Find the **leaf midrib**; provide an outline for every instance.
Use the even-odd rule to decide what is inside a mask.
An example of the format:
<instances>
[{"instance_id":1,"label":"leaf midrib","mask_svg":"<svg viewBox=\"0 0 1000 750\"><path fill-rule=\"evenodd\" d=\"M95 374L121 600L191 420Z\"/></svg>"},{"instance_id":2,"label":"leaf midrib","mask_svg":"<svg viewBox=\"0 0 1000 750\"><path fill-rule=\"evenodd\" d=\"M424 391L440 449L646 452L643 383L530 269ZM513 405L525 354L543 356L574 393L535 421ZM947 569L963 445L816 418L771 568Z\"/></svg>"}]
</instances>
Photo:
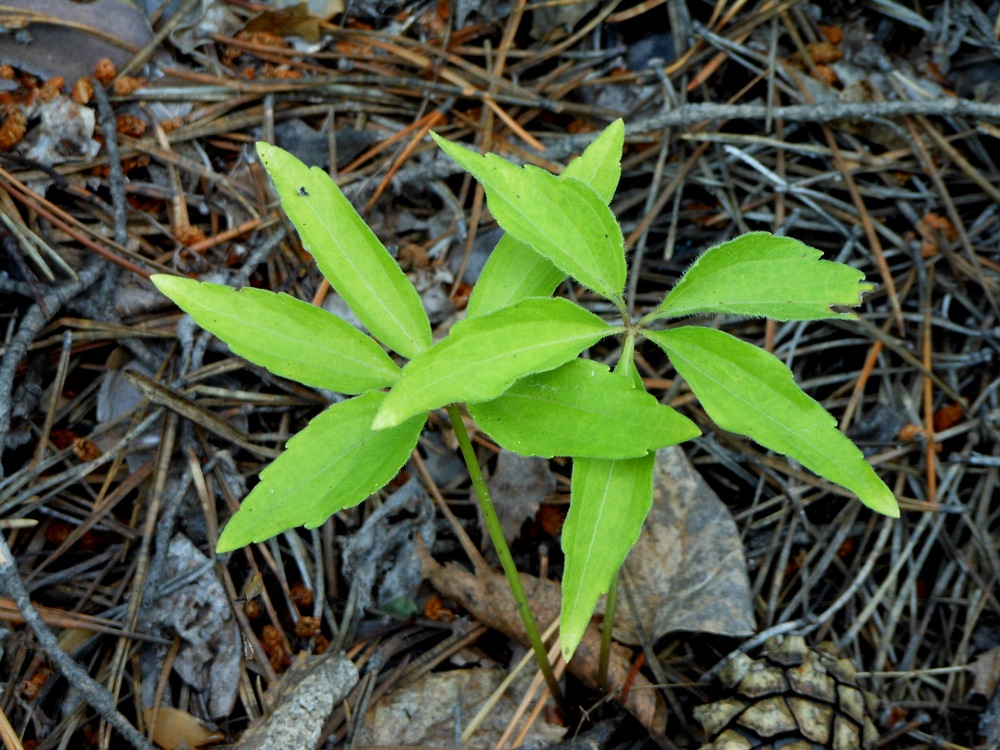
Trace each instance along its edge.
<instances>
[{"instance_id":1,"label":"leaf midrib","mask_svg":"<svg viewBox=\"0 0 1000 750\"><path fill-rule=\"evenodd\" d=\"M849 478L853 473L838 460L831 460L828 453L813 450L808 442L801 439L806 436L790 430L780 421L770 414L758 408L751 402L744 398L738 393L728 388L721 382L695 364L695 360L687 358L678 353L679 358L685 361L695 370L755 414L760 415L769 423L776 426L787 441L795 443L795 439L807 448L806 452L811 456L819 458L819 466L825 461L833 464L843 474ZM791 456L808 468L814 468L796 456ZM784 455L790 455L790 453L773 447ZM734 362L740 369L745 371L745 368ZM738 432L749 437L748 433L736 431ZM823 411L832 420L832 416ZM827 423L827 428L834 426Z\"/></svg>"},{"instance_id":2,"label":"leaf midrib","mask_svg":"<svg viewBox=\"0 0 1000 750\"><path fill-rule=\"evenodd\" d=\"M362 285L368 292L365 299L378 301L378 305L386 314L386 318L390 320L402 334L418 350L426 348L421 342L414 341L410 334L408 326L404 324L391 308L384 303L382 295L375 293L379 291L369 281L366 274L360 272L360 268L355 262L345 244L339 237L333 226L316 208L313 200L302 198L303 202L309 211L322 226L340 252L356 279L360 279ZM322 180L313 180L319 182L323 187L324 192L335 200L337 196L332 181L328 185ZM322 252L317 252L310 249L311 254L319 261L322 256ZM396 284L389 284L395 296L396 288ZM366 244L371 244L371 237L365 237ZM338 275L335 268L331 268L331 272L334 276ZM346 196L341 196L344 202L350 206ZM336 290L344 297L345 289ZM310 168L310 175L316 178L312 173L316 168ZM322 173L323 179L330 180L326 174ZM376 266L380 266L377 259L373 258ZM351 294L355 297L361 301L360 296ZM365 235L365 231L360 231L361 236ZM332 264L324 262L329 268Z\"/></svg>"}]
</instances>

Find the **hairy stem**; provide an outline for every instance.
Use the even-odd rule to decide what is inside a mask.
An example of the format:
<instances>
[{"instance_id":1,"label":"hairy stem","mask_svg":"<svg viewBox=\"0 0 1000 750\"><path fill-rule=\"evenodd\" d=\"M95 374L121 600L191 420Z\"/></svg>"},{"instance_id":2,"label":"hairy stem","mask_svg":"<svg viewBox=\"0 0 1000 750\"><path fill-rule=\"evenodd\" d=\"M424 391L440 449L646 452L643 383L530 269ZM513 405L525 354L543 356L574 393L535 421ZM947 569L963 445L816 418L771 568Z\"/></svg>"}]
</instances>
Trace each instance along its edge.
<instances>
[{"instance_id":1,"label":"hairy stem","mask_svg":"<svg viewBox=\"0 0 1000 750\"><path fill-rule=\"evenodd\" d=\"M479 502L490 538L497 552L539 667L545 679L550 692L557 704L563 704L562 695L547 654L511 553L506 541L473 447L456 404L447 406L449 416Z\"/></svg>"}]
</instances>

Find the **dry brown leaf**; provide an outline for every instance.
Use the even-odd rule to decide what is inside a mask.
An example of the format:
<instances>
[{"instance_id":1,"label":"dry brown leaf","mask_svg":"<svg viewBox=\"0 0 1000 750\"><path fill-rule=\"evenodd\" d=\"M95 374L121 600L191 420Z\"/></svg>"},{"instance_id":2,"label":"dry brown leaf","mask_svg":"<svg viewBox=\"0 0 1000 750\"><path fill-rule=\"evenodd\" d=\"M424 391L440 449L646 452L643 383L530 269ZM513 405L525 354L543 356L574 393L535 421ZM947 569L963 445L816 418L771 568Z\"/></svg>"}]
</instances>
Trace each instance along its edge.
<instances>
[{"instance_id":1,"label":"dry brown leaf","mask_svg":"<svg viewBox=\"0 0 1000 750\"><path fill-rule=\"evenodd\" d=\"M0 0L0 17L6 25L25 23L32 43L20 45L11 34L0 35L0 61L46 79L61 75L69 82L92 74L97 61L109 57L119 68L132 59L134 51L146 46L152 34L146 13L131 0L95 0L86 4L69 0Z\"/></svg>"},{"instance_id":2,"label":"dry brown leaf","mask_svg":"<svg viewBox=\"0 0 1000 750\"><path fill-rule=\"evenodd\" d=\"M483 569L474 574L450 563L444 567L422 552L425 575L437 590L458 602L481 622L514 638L527 646L528 640L505 577L489 569ZM632 673L632 650L618 644L612 644L608 669L608 683L612 692L620 694L626 683L631 685L624 706L656 738L662 736L666 726L666 709L661 697L645 677ZM561 597L559 583L521 574L521 580L532 610L540 623L547 624L556 620L560 614ZM598 671L601 636L599 628L591 623L567 668L586 685L594 689L599 689Z\"/></svg>"},{"instance_id":3,"label":"dry brown leaf","mask_svg":"<svg viewBox=\"0 0 1000 750\"><path fill-rule=\"evenodd\" d=\"M625 568L632 599L639 609L638 620L646 634L654 641L669 632L683 630L744 637L756 631L743 545L736 526L726 506L693 467L679 447L658 450L654 479L654 504L646 519L641 536L627 558ZM640 643L627 597L621 596L614 636L625 643Z\"/></svg>"},{"instance_id":4,"label":"dry brown leaf","mask_svg":"<svg viewBox=\"0 0 1000 750\"><path fill-rule=\"evenodd\" d=\"M505 677L506 670L479 668L454 670L429 674L380 699L367 712L357 740L357 745L388 746L406 745L431 748L457 746L456 728L461 729L495 691ZM466 743L462 743L463 750L487 750L495 747L512 719L521 696L508 690L490 712L485 721ZM534 722L524 743L536 747L544 747L561 740L566 731L564 727L550 724L541 718Z\"/></svg>"},{"instance_id":5,"label":"dry brown leaf","mask_svg":"<svg viewBox=\"0 0 1000 750\"><path fill-rule=\"evenodd\" d=\"M183 745L192 748L204 746L210 743L222 741L226 738L221 733L207 728L196 718L187 712L171 707L160 707L156 714L156 723L153 728L152 738L154 743L166 750L175 750ZM153 720L153 708L145 708L143 713L146 724Z\"/></svg>"},{"instance_id":6,"label":"dry brown leaf","mask_svg":"<svg viewBox=\"0 0 1000 750\"><path fill-rule=\"evenodd\" d=\"M265 11L249 21L244 27L244 31L266 31L283 37L297 36L310 43L317 43L320 39L319 22L328 20L344 11L345 7L343 0L309 0L309 2L296 2L289 0L285 2L279 2L278 9Z\"/></svg>"},{"instance_id":7,"label":"dry brown leaf","mask_svg":"<svg viewBox=\"0 0 1000 750\"><path fill-rule=\"evenodd\" d=\"M592 0L579 0L569 3L551 3L543 4L533 11L532 16L531 36L535 39L552 43L567 36L586 15L601 4Z\"/></svg>"},{"instance_id":8,"label":"dry brown leaf","mask_svg":"<svg viewBox=\"0 0 1000 750\"><path fill-rule=\"evenodd\" d=\"M322 21L328 21L345 10L345 4L344 0L308 0L301 4L307 6L308 13ZM286 9L294 6L298 4L295 0L279 0L278 6Z\"/></svg>"},{"instance_id":9,"label":"dry brown leaf","mask_svg":"<svg viewBox=\"0 0 1000 750\"><path fill-rule=\"evenodd\" d=\"M310 13L307 3L303 2L277 10L268 10L248 21L244 28L244 32L266 32L282 36L298 36L310 43L318 43L320 36L319 19Z\"/></svg>"},{"instance_id":10,"label":"dry brown leaf","mask_svg":"<svg viewBox=\"0 0 1000 750\"><path fill-rule=\"evenodd\" d=\"M228 595L212 568L186 586L156 600L153 609L155 619L180 635L182 644L173 665L175 673L202 695L209 717L220 718L229 715L236 701L240 660L242 655L242 644ZM163 574L166 579L203 567L208 558L186 537L178 532L170 541Z\"/></svg>"},{"instance_id":11,"label":"dry brown leaf","mask_svg":"<svg viewBox=\"0 0 1000 750\"><path fill-rule=\"evenodd\" d=\"M974 678L973 692L988 697L993 696L1000 681L1000 645L980 654L968 667L973 672Z\"/></svg>"},{"instance_id":12,"label":"dry brown leaf","mask_svg":"<svg viewBox=\"0 0 1000 750\"><path fill-rule=\"evenodd\" d=\"M535 457L526 457L501 449L498 456L496 469L487 482L506 539L509 543L518 537L523 523L527 519L535 517L543 500L556 490L556 481L546 460Z\"/></svg>"}]
</instances>

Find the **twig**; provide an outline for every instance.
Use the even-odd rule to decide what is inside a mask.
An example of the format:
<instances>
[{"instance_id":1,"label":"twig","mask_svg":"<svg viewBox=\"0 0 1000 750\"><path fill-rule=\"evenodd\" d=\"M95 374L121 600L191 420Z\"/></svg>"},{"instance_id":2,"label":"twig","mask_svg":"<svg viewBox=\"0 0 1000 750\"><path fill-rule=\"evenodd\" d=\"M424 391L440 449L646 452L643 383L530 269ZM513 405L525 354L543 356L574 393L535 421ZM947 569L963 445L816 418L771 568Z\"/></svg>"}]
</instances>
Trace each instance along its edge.
<instances>
[{"instance_id":1,"label":"twig","mask_svg":"<svg viewBox=\"0 0 1000 750\"><path fill-rule=\"evenodd\" d=\"M43 299L48 315L37 302L25 313L16 334L12 337L0 361L0 459L2 457L10 427L11 413L13 406L13 385L17 367L36 335L62 306L95 283L106 269L105 261L97 259L93 261L79 274L77 279L47 294ZM0 479L4 476L3 467L0 463Z\"/></svg>"},{"instance_id":2,"label":"twig","mask_svg":"<svg viewBox=\"0 0 1000 750\"><path fill-rule=\"evenodd\" d=\"M919 101L863 102L827 102L812 104L769 107L764 104L723 104L707 103L687 104L626 126L626 132L632 134L659 130L669 127L683 127L707 120L730 119L764 120L770 114L771 118L799 122L829 122L840 119L864 119L899 117L905 115L946 116L959 116L978 119L1000 120L1000 103L982 102L963 99L946 98Z\"/></svg>"},{"instance_id":3,"label":"twig","mask_svg":"<svg viewBox=\"0 0 1000 750\"><path fill-rule=\"evenodd\" d=\"M124 247L127 243L126 220L125 180L121 164L121 159L118 147L116 119L105 90L100 84L93 88L100 118L99 122L105 142L105 149L108 157L109 181L115 242Z\"/></svg>"},{"instance_id":4,"label":"twig","mask_svg":"<svg viewBox=\"0 0 1000 750\"><path fill-rule=\"evenodd\" d=\"M727 104L705 103L686 104L626 125L626 136L636 136L672 128L683 128L710 120L733 119L764 121L769 117L790 122L824 123L840 119L856 119L891 118L906 115L953 116L996 121L1000 121L1000 103L984 102L951 98L916 101L869 102L827 102L815 104L771 107L765 104ZM440 158L431 163L413 166L399 171L395 181L403 185L443 178L462 171L451 159ZM580 152L596 138L600 131L563 137L546 147L546 158L559 161Z\"/></svg>"},{"instance_id":5,"label":"twig","mask_svg":"<svg viewBox=\"0 0 1000 750\"><path fill-rule=\"evenodd\" d=\"M104 687L94 680L61 649L56 638L46 626L32 604L20 578L11 552L4 537L0 533L0 589L14 601L19 611L34 634L39 644L53 663L73 687L80 691L87 703L111 725L134 747L143 750L153 750L153 745L117 710L114 699Z\"/></svg>"}]
</instances>

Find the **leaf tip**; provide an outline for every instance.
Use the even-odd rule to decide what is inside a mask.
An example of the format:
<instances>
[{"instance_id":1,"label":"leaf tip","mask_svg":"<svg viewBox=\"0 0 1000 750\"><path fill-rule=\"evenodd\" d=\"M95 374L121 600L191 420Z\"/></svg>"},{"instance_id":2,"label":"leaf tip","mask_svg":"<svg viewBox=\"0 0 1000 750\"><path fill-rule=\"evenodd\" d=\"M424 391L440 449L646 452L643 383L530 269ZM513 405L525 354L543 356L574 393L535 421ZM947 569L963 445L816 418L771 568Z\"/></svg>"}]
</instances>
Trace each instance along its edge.
<instances>
[{"instance_id":1,"label":"leaf tip","mask_svg":"<svg viewBox=\"0 0 1000 750\"><path fill-rule=\"evenodd\" d=\"M573 656L582 639L582 633L577 633L569 631L568 629L562 628L560 633L561 647L561 651L564 661L568 664Z\"/></svg>"},{"instance_id":2,"label":"leaf tip","mask_svg":"<svg viewBox=\"0 0 1000 750\"><path fill-rule=\"evenodd\" d=\"M890 518L900 518L900 512L899 506L893 493L883 483L882 490L870 497L861 497L863 503L873 510Z\"/></svg>"},{"instance_id":3,"label":"leaf tip","mask_svg":"<svg viewBox=\"0 0 1000 750\"><path fill-rule=\"evenodd\" d=\"M175 301L175 296L181 289L183 284L188 283L199 283L191 279L164 273L150 275L150 280L159 292L170 299Z\"/></svg>"},{"instance_id":4,"label":"leaf tip","mask_svg":"<svg viewBox=\"0 0 1000 750\"><path fill-rule=\"evenodd\" d=\"M217 543L215 551L217 555L237 550L245 546L249 543L239 539L236 532L233 529L232 519L223 530Z\"/></svg>"},{"instance_id":5,"label":"leaf tip","mask_svg":"<svg viewBox=\"0 0 1000 750\"><path fill-rule=\"evenodd\" d=\"M259 158L263 161L269 159L274 154L277 149L277 147L265 141L259 141L254 145Z\"/></svg>"}]
</instances>

